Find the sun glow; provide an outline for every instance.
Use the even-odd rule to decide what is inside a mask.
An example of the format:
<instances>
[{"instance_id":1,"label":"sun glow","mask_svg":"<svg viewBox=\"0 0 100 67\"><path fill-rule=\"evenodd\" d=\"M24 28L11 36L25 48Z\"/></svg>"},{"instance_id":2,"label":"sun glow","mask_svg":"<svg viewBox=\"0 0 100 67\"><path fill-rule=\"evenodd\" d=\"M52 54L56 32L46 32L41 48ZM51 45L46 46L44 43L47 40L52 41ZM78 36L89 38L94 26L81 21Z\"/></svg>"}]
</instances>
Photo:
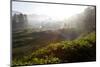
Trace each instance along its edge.
<instances>
[{"instance_id":1,"label":"sun glow","mask_svg":"<svg viewBox=\"0 0 100 67\"><path fill-rule=\"evenodd\" d=\"M87 9L87 6L83 6L73 5L65 5L55 4L51 4L37 3L31 3L21 2L23 3L19 2L13 2L13 10L21 12L27 14L32 14L43 15L51 17L53 20L61 20L69 17L76 14L83 12L86 7Z\"/></svg>"},{"instance_id":2,"label":"sun glow","mask_svg":"<svg viewBox=\"0 0 100 67\"><path fill-rule=\"evenodd\" d=\"M68 6L62 5L57 5L59 4L55 5L51 5L45 6L38 8L39 11L37 11L38 14L42 14L47 15L55 19L59 19L58 20L67 18L73 15L83 12L86 7L80 6L66 5Z\"/></svg>"}]
</instances>

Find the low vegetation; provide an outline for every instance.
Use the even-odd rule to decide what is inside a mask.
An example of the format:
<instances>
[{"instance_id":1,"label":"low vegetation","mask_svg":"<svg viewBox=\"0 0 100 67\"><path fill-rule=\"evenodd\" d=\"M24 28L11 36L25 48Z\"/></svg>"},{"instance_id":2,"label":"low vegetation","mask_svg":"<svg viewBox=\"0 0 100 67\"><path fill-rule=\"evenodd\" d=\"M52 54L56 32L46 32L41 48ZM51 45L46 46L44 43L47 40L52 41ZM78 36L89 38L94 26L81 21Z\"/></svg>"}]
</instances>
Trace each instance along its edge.
<instances>
[{"instance_id":1,"label":"low vegetation","mask_svg":"<svg viewBox=\"0 0 100 67\"><path fill-rule=\"evenodd\" d=\"M77 38L73 40L67 40L56 43L51 43L44 47L38 49L32 52L33 53L27 56L22 56L22 58L18 59L20 58L14 58L12 62L13 65L30 65L45 64L51 64L62 63L77 62L91 61L95 61L96 59L96 33L95 32L89 33L86 35L87 34L77 37L79 38Z\"/></svg>"}]
</instances>

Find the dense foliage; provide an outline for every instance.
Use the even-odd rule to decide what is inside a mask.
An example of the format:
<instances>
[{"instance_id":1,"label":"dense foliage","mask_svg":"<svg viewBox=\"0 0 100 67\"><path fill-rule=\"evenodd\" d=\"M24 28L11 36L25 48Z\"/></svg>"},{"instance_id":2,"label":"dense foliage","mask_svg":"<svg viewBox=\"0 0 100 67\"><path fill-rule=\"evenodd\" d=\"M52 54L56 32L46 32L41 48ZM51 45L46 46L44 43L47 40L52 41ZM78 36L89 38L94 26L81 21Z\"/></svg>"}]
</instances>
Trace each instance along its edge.
<instances>
[{"instance_id":1,"label":"dense foliage","mask_svg":"<svg viewBox=\"0 0 100 67\"><path fill-rule=\"evenodd\" d=\"M77 38L73 40L66 40L55 43L51 43L44 47L38 49L32 52L33 53L27 56L22 56L22 58L18 59L20 58L14 58L12 62L14 66L15 65L32 65L36 64L34 65L39 64L50 64L54 63L52 64L59 63L63 63L68 62L66 63L73 62L78 62L91 61L95 61L96 59L96 33L94 32L86 34L80 36Z\"/></svg>"}]
</instances>

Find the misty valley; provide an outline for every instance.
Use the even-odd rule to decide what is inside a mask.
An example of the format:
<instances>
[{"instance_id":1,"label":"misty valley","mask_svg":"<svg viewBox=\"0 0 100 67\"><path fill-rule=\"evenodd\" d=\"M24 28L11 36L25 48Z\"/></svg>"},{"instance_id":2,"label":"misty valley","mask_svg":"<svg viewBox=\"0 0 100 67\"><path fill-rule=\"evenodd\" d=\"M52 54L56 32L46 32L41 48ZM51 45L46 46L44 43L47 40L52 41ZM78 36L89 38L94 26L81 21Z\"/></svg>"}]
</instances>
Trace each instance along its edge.
<instances>
[{"instance_id":1,"label":"misty valley","mask_svg":"<svg viewBox=\"0 0 100 67\"><path fill-rule=\"evenodd\" d=\"M81 62L91 61L95 61L96 59L96 16L95 18L96 12L96 7L94 6L87 6L89 7L85 8L83 12L73 15L67 18L66 17L62 19L55 19L55 17L51 17L47 15L41 14L26 14L19 11L13 10L12 13L12 65L30 65L45 64L49 64L64 63Z\"/></svg>"}]
</instances>

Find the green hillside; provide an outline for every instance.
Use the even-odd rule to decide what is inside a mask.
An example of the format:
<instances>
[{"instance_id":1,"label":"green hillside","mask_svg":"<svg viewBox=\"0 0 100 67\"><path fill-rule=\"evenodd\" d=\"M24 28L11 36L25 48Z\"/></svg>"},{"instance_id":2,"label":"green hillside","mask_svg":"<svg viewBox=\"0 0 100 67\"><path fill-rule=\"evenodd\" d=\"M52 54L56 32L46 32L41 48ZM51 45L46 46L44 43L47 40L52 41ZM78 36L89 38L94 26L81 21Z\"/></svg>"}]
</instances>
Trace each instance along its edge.
<instances>
[{"instance_id":1,"label":"green hillside","mask_svg":"<svg viewBox=\"0 0 100 67\"><path fill-rule=\"evenodd\" d=\"M38 49L32 52L32 54L26 56L22 56L22 58L18 59L20 58L14 58L12 62L13 65L29 65L44 64L50 64L61 63L78 62L91 61L95 61L96 57L96 33L94 32L86 34L80 36L77 38L73 40L68 40L62 41L55 43L51 43L44 47Z\"/></svg>"}]
</instances>

